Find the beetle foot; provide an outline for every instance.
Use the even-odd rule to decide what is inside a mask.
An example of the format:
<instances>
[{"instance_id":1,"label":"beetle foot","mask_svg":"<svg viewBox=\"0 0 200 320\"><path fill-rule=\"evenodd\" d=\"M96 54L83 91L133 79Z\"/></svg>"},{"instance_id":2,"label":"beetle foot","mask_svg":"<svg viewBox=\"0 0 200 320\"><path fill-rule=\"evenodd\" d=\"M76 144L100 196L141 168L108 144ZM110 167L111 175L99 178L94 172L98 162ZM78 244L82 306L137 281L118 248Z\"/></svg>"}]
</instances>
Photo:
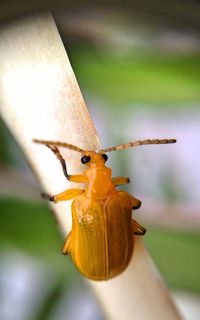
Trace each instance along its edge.
<instances>
[{"instance_id":1,"label":"beetle foot","mask_svg":"<svg viewBox=\"0 0 200 320\"><path fill-rule=\"evenodd\" d=\"M46 200L53 201L54 201L54 196L50 196L49 194L45 193L41 193L41 197Z\"/></svg>"},{"instance_id":2,"label":"beetle foot","mask_svg":"<svg viewBox=\"0 0 200 320\"><path fill-rule=\"evenodd\" d=\"M70 253L68 251L64 250L61 251L63 255L68 255Z\"/></svg>"},{"instance_id":3,"label":"beetle foot","mask_svg":"<svg viewBox=\"0 0 200 320\"><path fill-rule=\"evenodd\" d=\"M132 227L133 233L134 235L143 236L146 232L146 228L139 224L136 220L132 219Z\"/></svg>"},{"instance_id":4,"label":"beetle foot","mask_svg":"<svg viewBox=\"0 0 200 320\"><path fill-rule=\"evenodd\" d=\"M132 205L132 210L135 210L140 208L142 203L140 200L134 199L135 200L133 206Z\"/></svg>"}]
</instances>

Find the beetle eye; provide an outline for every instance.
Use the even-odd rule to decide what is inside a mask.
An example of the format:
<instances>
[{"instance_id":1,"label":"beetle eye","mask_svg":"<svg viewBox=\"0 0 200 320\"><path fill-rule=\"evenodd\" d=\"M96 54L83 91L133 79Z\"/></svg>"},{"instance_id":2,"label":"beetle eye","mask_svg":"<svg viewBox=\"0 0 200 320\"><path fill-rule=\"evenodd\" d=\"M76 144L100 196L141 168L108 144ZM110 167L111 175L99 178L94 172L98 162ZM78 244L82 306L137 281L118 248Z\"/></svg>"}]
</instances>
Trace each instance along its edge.
<instances>
[{"instance_id":1,"label":"beetle eye","mask_svg":"<svg viewBox=\"0 0 200 320\"><path fill-rule=\"evenodd\" d=\"M108 156L106 154L102 154L103 159L104 157L105 163L108 159Z\"/></svg>"},{"instance_id":2,"label":"beetle eye","mask_svg":"<svg viewBox=\"0 0 200 320\"><path fill-rule=\"evenodd\" d=\"M84 164L88 163L90 161L91 157L89 156L84 155L81 159L81 162Z\"/></svg>"}]
</instances>

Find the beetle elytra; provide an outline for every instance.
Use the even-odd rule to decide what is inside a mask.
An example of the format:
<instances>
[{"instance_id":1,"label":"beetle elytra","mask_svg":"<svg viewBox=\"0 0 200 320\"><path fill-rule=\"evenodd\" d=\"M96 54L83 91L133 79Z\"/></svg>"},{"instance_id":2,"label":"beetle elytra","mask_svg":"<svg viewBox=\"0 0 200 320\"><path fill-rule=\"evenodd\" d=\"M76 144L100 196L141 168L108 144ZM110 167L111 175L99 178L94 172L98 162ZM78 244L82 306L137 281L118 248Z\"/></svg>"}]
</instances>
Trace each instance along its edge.
<instances>
[{"instance_id":1,"label":"beetle elytra","mask_svg":"<svg viewBox=\"0 0 200 320\"><path fill-rule=\"evenodd\" d=\"M45 196L51 201L57 202L74 199L72 203L72 229L66 239L63 249L64 254L71 254L72 259L78 270L86 277L93 280L107 280L116 276L126 269L130 261L133 252L134 244L134 235L144 235L147 230L132 218L132 210L137 209L141 206L141 202L126 192L116 189L117 186L129 183L129 178L121 177L112 178L112 170L104 165L107 159L107 152L143 145L175 143L175 139L159 139L136 141L97 151L85 151L80 148L67 143L41 140L34 139L34 142L44 144L52 150L60 162L65 176L70 182L85 183L85 189L70 189L53 196ZM67 167L58 147L64 147L81 153L81 162L87 166L86 170L80 175L69 175L67 171Z\"/></svg>"}]
</instances>

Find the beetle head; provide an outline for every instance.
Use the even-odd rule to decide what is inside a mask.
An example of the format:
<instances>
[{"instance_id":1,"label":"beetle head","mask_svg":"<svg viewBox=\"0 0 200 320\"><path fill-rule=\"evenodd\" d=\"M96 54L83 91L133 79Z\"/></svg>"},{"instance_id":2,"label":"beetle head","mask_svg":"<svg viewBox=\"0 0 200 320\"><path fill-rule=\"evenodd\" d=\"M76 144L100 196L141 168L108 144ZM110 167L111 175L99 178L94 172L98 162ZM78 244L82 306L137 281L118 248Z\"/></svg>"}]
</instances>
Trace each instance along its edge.
<instances>
[{"instance_id":1,"label":"beetle head","mask_svg":"<svg viewBox=\"0 0 200 320\"><path fill-rule=\"evenodd\" d=\"M103 154L97 153L94 151L85 151L82 153L81 162L84 164L89 167L97 167L104 166L108 158L106 154Z\"/></svg>"}]
</instances>

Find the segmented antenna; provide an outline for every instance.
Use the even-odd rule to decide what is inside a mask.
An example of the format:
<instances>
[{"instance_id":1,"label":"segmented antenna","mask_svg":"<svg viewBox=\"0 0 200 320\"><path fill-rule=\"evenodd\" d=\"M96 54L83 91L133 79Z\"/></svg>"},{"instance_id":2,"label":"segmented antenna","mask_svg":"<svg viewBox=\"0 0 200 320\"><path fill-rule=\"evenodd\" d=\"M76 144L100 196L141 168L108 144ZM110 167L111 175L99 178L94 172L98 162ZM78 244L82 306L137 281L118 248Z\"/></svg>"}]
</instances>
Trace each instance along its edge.
<instances>
[{"instance_id":1,"label":"segmented antenna","mask_svg":"<svg viewBox=\"0 0 200 320\"><path fill-rule=\"evenodd\" d=\"M64 142L54 141L42 140L34 139L32 140L36 143L47 145L61 147L68 148L68 149L76 151L81 153L85 151L84 150L78 147L71 144L66 143Z\"/></svg>"},{"instance_id":2,"label":"segmented antenna","mask_svg":"<svg viewBox=\"0 0 200 320\"><path fill-rule=\"evenodd\" d=\"M176 143L176 139L148 139L146 140L141 140L129 142L128 143L115 146L107 148L108 149L101 149L97 152L101 153L105 153L113 151L125 149L137 146L145 145L158 144L163 144Z\"/></svg>"}]
</instances>

